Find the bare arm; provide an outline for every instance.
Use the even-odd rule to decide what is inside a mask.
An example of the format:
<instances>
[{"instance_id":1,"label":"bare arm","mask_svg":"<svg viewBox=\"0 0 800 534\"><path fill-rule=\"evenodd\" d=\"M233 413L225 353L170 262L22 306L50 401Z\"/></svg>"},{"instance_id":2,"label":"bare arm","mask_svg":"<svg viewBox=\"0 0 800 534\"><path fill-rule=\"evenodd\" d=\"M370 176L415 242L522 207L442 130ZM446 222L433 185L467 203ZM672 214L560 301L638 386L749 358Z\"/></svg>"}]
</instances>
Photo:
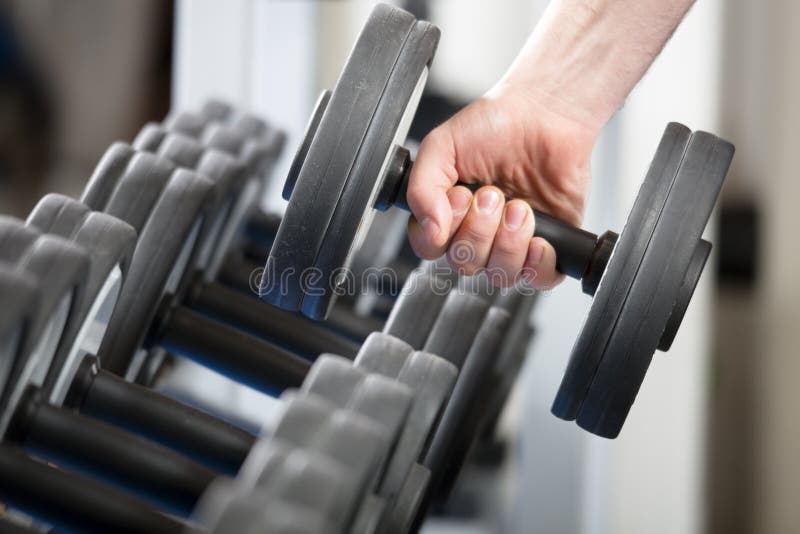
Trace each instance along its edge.
<instances>
[{"instance_id":1,"label":"bare arm","mask_svg":"<svg viewBox=\"0 0 800 534\"><path fill-rule=\"evenodd\" d=\"M557 0L550 3L539 23L500 83L515 85L530 92L532 97L543 99L564 115L592 127L602 127L619 107L656 58L695 0Z\"/></svg>"}]
</instances>

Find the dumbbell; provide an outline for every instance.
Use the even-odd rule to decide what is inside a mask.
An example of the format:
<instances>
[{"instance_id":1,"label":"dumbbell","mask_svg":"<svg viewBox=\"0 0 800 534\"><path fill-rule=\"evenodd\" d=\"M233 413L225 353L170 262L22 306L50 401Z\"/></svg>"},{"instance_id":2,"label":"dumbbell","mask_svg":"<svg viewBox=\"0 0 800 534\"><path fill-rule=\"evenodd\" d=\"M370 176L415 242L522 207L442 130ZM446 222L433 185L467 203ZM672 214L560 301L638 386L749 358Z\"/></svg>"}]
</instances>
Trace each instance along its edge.
<instances>
[{"instance_id":1,"label":"dumbbell","mask_svg":"<svg viewBox=\"0 0 800 534\"><path fill-rule=\"evenodd\" d=\"M260 445L258 457L263 463L251 467L262 467L257 487L252 487L270 498L261 505L272 507L274 502L299 501L321 515L319 529L307 532L344 532L347 524L362 506L364 489L369 481L368 471L377 456L366 444L377 435L378 430L369 430L369 422L362 420L360 427L350 413L332 413L315 435L317 441L326 439L337 443L311 443L312 447L340 450L346 444L353 453L361 454L362 474L354 476L348 467L324 454L302 448L305 443L287 445L279 437ZM99 520L115 521L114 515L120 510L124 511L130 507L129 502L137 502L125 496L116 506L109 506L108 501L98 500L90 490L94 489L91 483L81 483L77 495L95 497L83 505L70 510L67 521L91 524ZM22 508L40 518L52 520L51 502L59 497L52 495L64 485L54 487L49 484L23 490L18 489L20 484L11 484L12 487L3 492L13 505L26 499L38 503L32 508ZM193 514L202 516L206 507L220 508L215 502L222 496L208 496L205 491L200 504L194 507ZM150 512L121 532L133 527L135 531L143 531L136 527L147 521L151 524L161 518ZM309 399L302 399L287 409L305 413ZM285 521L290 509L271 514L273 519ZM30 476L24 464L16 467L16 472ZM325 403L311 402L315 409L327 409ZM156 532L177 532L181 529L157 529ZM173 521L165 522L169 528L175 525ZM250 522L251 528L262 523ZM76 426L75 431L85 430L80 426ZM160 480L168 480L170 476L162 476ZM152 449L146 449L146 453L154 453ZM100 445L109 442L107 437ZM273 442L284 443L281 447ZM110 496L117 495L112 489ZM139 445L133 441L130 446ZM318 417L314 422L321 423ZM162 469L169 464L164 462Z\"/></svg>"},{"instance_id":2,"label":"dumbbell","mask_svg":"<svg viewBox=\"0 0 800 534\"><path fill-rule=\"evenodd\" d=\"M240 147L259 138L259 132L269 128L255 116L235 112L231 107L218 101L210 101L197 114L184 112L171 115L164 120L164 127L200 138L205 144L222 149L227 149L234 154L238 153ZM355 261L348 274L347 285L354 285L361 290L355 300L360 315L368 315L377 304L377 299L358 286L361 281L370 281L369 277L363 277L363 269L367 267L390 268L396 273L404 270L402 264L396 266L392 263L404 241L406 216L395 215L380 218L372 231L367 235L363 257L367 263ZM254 266L250 263L249 273L261 266L266 251L272 243L277 227L273 218L260 216L250 218L247 225L249 236L264 236L255 244L245 248L259 264ZM225 279L240 278L229 274L235 267L227 266ZM242 127L242 123L249 125L261 124L262 128L254 127ZM221 126L218 120L226 120L233 124Z\"/></svg>"},{"instance_id":3,"label":"dumbbell","mask_svg":"<svg viewBox=\"0 0 800 534\"><path fill-rule=\"evenodd\" d=\"M98 452L96 446L93 451L85 446L87 439L93 439L100 443L107 444L114 441L118 450L124 448L125 440L112 440L113 434L105 436L105 440L99 440L96 438L97 432L92 432L92 428L85 425L78 425L74 416L71 421L73 427L83 429L78 434L67 437L62 436L58 441L71 447L74 454L74 450L92 451L92 457ZM26 419L21 416L17 416L17 427L30 424L29 419L36 421L55 421L66 417L69 422L70 419L63 412L42 404L41 395L37 399L24 402L28 416ZM339 399L342 399L342 392L347 390L342 384L336 385L336 381L325 380L319 373L314 378L313 383L318 385L333 384L332 392L338 392ZM57 431L50 428L40 432L41 437L34 436L33 443L28 445L35 447L44 447L41 441L53 436L53 433ZM142 443L137 443L137 449L141 452L146 451L146 456L156 456L158 451L151 447L144 447ZM134 462L136 472L142 477L149 472L145 465L136 465ZM340 370L335 374L340 380L352 380L347 378ZM385 410L379 420L385 422L386 418ZM163 485L165 480L171 478L169 476L163 477L159 480ZM63 432L68 425L62 424L59 431ZM387 386L383 385L380 390L385 390ZM86 458L81 458L79 461L86 462ZM17 434L23 434L23 431L17 430ZM191 469L184 464L186 471ZM41 220L41 217L32 217L35 219ZM23 438L15 438L20 440L27 441ZM174 487L174 485L165 484L169 487ZM124 463L130 465L130 460ZM131 473L125 472L126 477ZM162 491L168 492L169 488ZM63 450L61 454L67 454ZM209 476L205 476L206 482ZM412 372L415 367L411 366ZM41 213L42 209L37 211ZM66 210L58 210L62 212ZM201 481L204 477L200 477Z\"/></svg>"},{"instance_id":4,"label":"dumbbell","mask_svg":"<svg viewBox=\"0 0 800 534\"><path fill-rule=\"evenodd\" d=\"M152 449L147 449L149 453L150 451L151 455L153 451L152 450ZM85 433L82 434L85 435ZM335 388L338 389L340 388ZM38 413L37 411L36 413ZM323 383L324 383L324 382L323 381ZM96 433L95 432L95 434L96 434ZM73 439L73 441L74 441L74 440Z\"/></svg>"},{"instance_id":5,"label":"dumbbell","mask_svg":"<svg viewBox=\"0 0 800 534\"><path fill-rule=\"evenodd\" d=\"M213 182L193 172L176 168L166 160L151 154L137 153L121 145L114 145L100 162L81 198L90 208L122 218L137 230L139 237L125 286L98 352L99 358L106 369L122 376L134 377L149 353L160 351L162 346L171 352L188 356L263 391L277 392L288 387L299 385L309 365L307 360L276 345L215 321L181 304L194 271L198 254L204 246L209 223L214 217L215 187ZM303 327L306 338L311 331L322 339L326 332Z\"/></svg>"},{"instance_id":6,"label":"dumbbell","mask_svg":"<svg viewBox=\"0 0 800 534\"><path fill-rule=\"evenodd\" d=\"M165 534L217 532L248 532L254 529L269 534L278 534L288 532L307 534L326 534L341 532L316 510L279 498L271 488L257 488L251 491L233 494L219 490L228 488L219 482L211 486L195 512L199 520L190 526L154 510L138 500L89 478L80 477L35 460L8 446L0 445L0 472L4 481L0 488L0 497L6 505L55 527L74 532L112 532L144 534ZM309 454L299 450L293 452L292 466L297 470L311 465L320 458L303 459ZM0 530L11 533L42 532L39 528L27 528L3 520ZM315 493L330 493L331 484L319 485L327 479L315 476ZM220 515L222 520L210 525L204 519ZM226 529L232 520L237 528Z\"/></svg>"},{"instance_id":7,"label":"dumbbell","mask_svg":"<svg viewBox=\"0 0 800 534\"><path fill-rule=\"evenodd\" d=\"M47 370L46 363L53 358L58 348L61 334L71 328L68 316L72 298L80 298L80 290L70 280L86 273L86 261L80 254L55 238L44 237L34 242L38 255L23 250L27 236L5 235L0 248L4 252L12 249L20 253L19 263L14 265L0 262L0 294L6 304L0 313L0 344L3 348L3 363L13 365L11 372L6 373L0 397L4 407L10 402L18 402L25 392L15 386L20 379L44 384L43 371ZM178 532L181 526L173 520L152 511L145 504L89 479L66 473L48 465L33 460L8 445L0 444L0 480L0 499L7 506L32 515L44 514L49 524L92 531L143 532ZM33 273L49 276L47 284L55 293L43 294L39 291L39 281ZM30 361L45 367L34 369L18 358L18 354L28 354ZM11 417L4 411L2 434L7 428ZM50 488L49 495L39 495L40 488ZM62 270L59 277L54 270Z\"/></svg>"},{"instance_id":8,"label":"dumbbell","mask_svg":"<svg viewBox=\"0 0 800 534\"><path fill-rule=\"evenodd\" d=\"M112 301L116 298L103 293L102 288L94 294L89 294L87 280L91 269L93 276L108 279L109 273L100 273L100 260L90 267L90 259L80 248L54 236L42 235L18 221L0 217L0 261L5 267L2 272L4 298L21 298L12 291L15 286L23 287L25 280L20 275L33 277L34 295L20 302L24 314L6 317L9 321L2 329L12 334L8 339L18 339L13 357L13 367L0 398L0 433L5 441L48 440L53 434L66 433L72 441L65 436L56 442L56 450L67 451L72 450L94 462L97 446L117 437L110 427L93 425L91 421L58 407L66 385L62 378L73 365L70 359L59 355L75 353L74 347L84 340L78 335L102 315L85 305L86 301L95 302L104 298ZM121 445L142 454L148 449L141 443L123 440ZM119 466L122 472L136 473L135 461ZM47 414L37 409L44 404L48 409ZM28 418L39 416L29 427ZM45 401L50 398L56 399L53 406ZM175 470L184 466L176 460ZM22 332L20 339L13 331ZM93 225L87 225L87 234Z\"/></svg>"},{"instance_id":9,"label":"dumbbell","mask_svg":"<svg viewBox=\"0 0 800 534\"><path fill-rule=\"evenodd\" d=\"M204 489L213 478L213 473L123 432L86 419L47 403L32 379L26 385L22 376L14 385L14 390L25 389L25 393L17 398L3 395L11 401L3 406L4 420L11 420L6 437L9 441L19 442L37 454L55 460L87 467L143 493L150 497L156 496L175 510L184 510L192 505L199 495L196 491ZM368 477L379 453L401 425L411 397L403 388L388 379L373 376L364 380L365 388L353 388L354 402L364 404L367 411L374 410L382 415L381 426L371 422L373 439L356 425L358 416L353 412L328 408L325 399L314 400L316 419L301 426L322 429L327 412L335 423L329 430L345 440L347 447L331 443L352 455L349 459L360 458L365 460L363 478ZM40 250L55 242L67 251L70 247L56 239L41 239L34 237L21 259L16 271L28 266L47 265L40 257L54 259L54 253ZM9 268L7 276L0 278L4 296L27 296L23 290L34 286ZM32 309L25 305L19 309L31 309L31 313L20 318L18 324L2 323L2 331L18 339L16 334L29 324L34 324L50 307ZM58 283L37 279L42 292L53 292L52 300L57 300L70 290L69 280ZM18 224L15 233L4 232L2 242L15 244L20 248L23 240L34 236L34 232ZM32 358L37 349L31 347L26 338L19 343L22 350L17 356L17 362ZM293 436L290 429L282 433L280 424L273 437L292 440L295 445L304 446L303 436ZM54 353L66 328L63 321L56 319L57 325L62 325L58 337L45 348L45 352ZM327 436L306 432L309 447L325 445L318 442ZM304 398L295 403L301 411L301 418L291 421L295 428L303 423L302 409L308 401ZM23 300L21 304L38 300L38 294ZM396 429L387 431L386 427L393 418ZM79 278L82 273L73 271L73 278ZM376 452L371 453L368 447L371 443ZM48 359L40 355L41 362Z\"/></svg>"},{"instance_id":10,"label":"dumbbell","mask_svg":"<svg viewBox=\"0 0 800 534\"><path fill-rule=\"evenodd\" d=\"M347 355L356 353L357 345L350 340L327 330L321 330L308 321L251 299L214 281L228 254L237 229L242 226L243 214L248 212L240 206L253 200L245 198L248 187L247 182L252 182L252 175L247 170L254 163L248 159L232 161L231 157L181 134L170 133L152 123L144 128L133 143L133 149L155 153L179 167L195 171L214 182L218 195L217 205L212 208L214 213L211 230L205 240L187 294L189 305L194 309L309 357L329 349ZM122 159L131 155L112 149L111 153ZM319 333L315 336L308 336L308 329Z\"/></svg>"},{"instance_id":11,"label":"dumbbell","mask_svg":"<svg viewBox=\"0 0 800 534\"><path fill-rule=\"evenodd\" d=\"M145 435L178 448L215 466L235 471L252 442L248 434L189 409L178 403L170 402L146 390L127 384L107 371L100 370L93 358L85 358L81 366L73 357L61 375L70 378L59 380L70 387L70 394L66 399L64 394L55 395L53 400L67 404L93 416L134 429ZM120 258L129 256L132 246L131 230L129 226L106 215L92 212L78 202L58 195L48 195L37 206L29 218L29 223L43 230L56 231L75 240L90 251L93 257L102 257L102 267L94 267L93 294L98 291L104 278L98 273L111 272L118 265L126 266L128 262ZM420 302L400 307L409 310L404 316L421 316L413 308L431 309L427 302ZM116 255L109 251L107 243L119 244L125 242L129 245ZM220 451L216 460L213 454L202 455L205 450ZM116 231L114 223L123 228ZM103 224L91 224L99 219ZM404 322L393 319L392 324Z\"/></svg>"},{"instance_id":12,"label":"dumbbell","mask_svg":"<svg viewBox=\"0 0 800 534\"><path fill-rule=\"evenodd\" d=\"M536 235L547 239L557 252L557 269L567 276L581 280L584 293L594 296L589 314L574 347L565 377L553 406L553 413L603 437L615 437L621 428L656 349L667 350L679 326L711 246L700 238L733 156L733 145L711 134L673 123L668 124L621 235L609 231L599 236L560 221L544 213L536 212ZM439 29L391 6L377 6L369 17L330 97L321 99L307 134L285 183L284 197L290 199L266 264L261 293L265 301L288 310L299 310L311 318L323 318L337 294L329 287L335 271L348 265L374 213L392 206L407 207L405 198L412 161L401 145L417 105L439 37ZM320 283L302 289L297 280L283 274L317 268Z\"/></svg>"},{"instance_id":13,"label":"dumbbell","mask_svg":"<svg viewBox=\"0 0 800 534\"><path fill-rule=\"evenodd\" d=\"M28 224L42 230L54 232L73 240L83 247L88 248L92 254L92 278L90 286L95 299L100 302L101 296L104 300L91 311L88 306L80 311L81 316L86 317L83 323L90 325L107 320L113 306L107 287L109 278L119 282L121 277L120 271L126 271L131 255L137 255L133 251L135 234L130 226L107 215L93 212L79 202L59 195L47 195L36 207L29 218ZM80 362L78 358L84 354L92 354L95 347L86 347L85 341L80 341L69 351L71 355L65 365L59 365L58 385L52 399L57 402L63 402ZM17 231L32 234L32 230L22 227L22 223L6 220L6 225L19 227ZM95 345L103 338L103 331L94 327ZM12 258L16 251L9 246L6 250ZM103 317L97 317L101 311Z\"/></svg>"},{"instance_id":14,"label":"dumbbell","mask_svg":"<svg viewBox=\"0 0 800 534\"><path fill-rule=\"evenodd\" d=\"M337 389L339 389L338 387ZM463 323L462 322L462 324L463 324Z\"/></svg>"},{"instance_id":15,"label":"dumbbell","mask_svg":"<svg viewBox=\"0 0 800 534\"><path fill-rule=\"evenodd\" d=\"M125 441L113 440L114 434L107 435L102 439L98 439L98 432L91 432L92 428L85 425L75 424L77 420L73 417L71 421L67 415L62 412L58 412L52 409L43 411L44 407L28 404L27 410L32 412L29 417L34 421L40 425L45 425L53 424L57 419L62 421L60 427L54 430L51 428L39 431L40 434L44 432L50 432L49 437L54 440L57 436L59 446L68 448L78 441L82 444L84 450L88 449L86 441L95 442L95 446L91 451L93 456L107 452L106 447L111 441L116 441L117 449L124 448ZM379 402L382 395L385 400L387 388L391 389L391 383L383 383L372 381L374 394L371 396L362 396L361 401L367 411L371 410L375 412L375 419L380 421L385 424L387 419L391 412L387 412L387 408L394 409L396 414L399 407L397 402L392 402L387 406L387 402ZM298 432L308 434L308 429L315 429L319 427L319 420L298 419L295 417L291 426L281 434L281 424L274 434L280 436L287 437L287 431L289 436ZM351 429L343 434L350 437L353 441L347 443L347 446L342 450L351 452L350 458L354 461L358 459L366 458L364 450L358 448L365 441L363 436L359 437L358 433ZM143 447L143 443L137 443L133 439L129 445L135 446L138 451L150 458L157 456L158 451L151 447ZM147 465L142 463L141 458L133 458L139 476L139 480L147 473L153 473L152 469L148 470ZM332 390L337 392L338 402L344 404L348 403L341 387L336 387L342 384L334 384ZM67 426L64 422L64 418L67 422L71 422L74 430L80 433L76 436L65 436L61 435ZM317 374L314 381L315 384L325 384L324 366ZM32 447L36 450L41 453L43 449L42 440L46 438L40 437L36 437ZM336 376L341 380L348 380L348 385L352 385L352 377L348 378L339 369ZM175 476L166 475L159 478L159 482L168 484L168 481L173 480ZM246 466L242 469L245 472L253 471L253 466ZM125 465L130 465L131 459L126 457ZM65 451L59 451L64 454L74 460L74 456L70 456ZM169 490L159 488L163 492L168 492ZM386 434L385 429L381 429L381 433ZM316 411L319 417L319 410L317 406ZM56 450L56 455L58 458L59 450ZM341 484L338 491L342 491ZM372 469L366 469L367 473ZM123 451L119 450L116 453L120 453ZM186 488L187 493L190 490ZM294 438L299 441L299 438ZM207 483L207 476L205 480Z\"/></svg>"},{"instance_id":16,"label":"dumbbell","mask_svg":"<svg viewBox=\"0 0 800 534\"><path fill-rule=\"evenodd\" d=\"M250 126L263 122L251 115L235 114L220 102L210 102L199 113L179 112L167 117L161 127L150 123L141 131L134 143L137 148L154 151L162 141L165 130L196 138L203 146L228 153L242 159L251 160L253 151L245 148L259 142L260 136L258 132L268 127L259 128ZM219 272L220 281L235 288L243 289L250 294L255 294L253 273L261 271L264 258L272 243L280 219L273 215L265 214L259 209L249 211L245 234L251 237L249 245L237 247L245 254L231 254ZM386 219L386 224L392 232L388 235L381 233L382 228L376 228L370 240L376 250L365 250L365 261L374 268L384 267L394 256L404 237L404 224L395 217ZM359 297L359 315L353 316L346 307L338 307L328 319L329 323L360 341L370 332L380 328L380 324L374 321L369 314L373 306L372 299ZM257 168L254 181L270 176L271 165L266 168L248 162L247 169ZM367 277L359 276L360 272L351 272L347 282L359 290L358 282ZM216 120L226 115L220 112L225 107L231 124L220 124ZM235 323L239 321L237 317L222 318ZM405 271L392 266L392 274ZM231 115L244 120L230 120Z\"/></svg>"}]
</instances>

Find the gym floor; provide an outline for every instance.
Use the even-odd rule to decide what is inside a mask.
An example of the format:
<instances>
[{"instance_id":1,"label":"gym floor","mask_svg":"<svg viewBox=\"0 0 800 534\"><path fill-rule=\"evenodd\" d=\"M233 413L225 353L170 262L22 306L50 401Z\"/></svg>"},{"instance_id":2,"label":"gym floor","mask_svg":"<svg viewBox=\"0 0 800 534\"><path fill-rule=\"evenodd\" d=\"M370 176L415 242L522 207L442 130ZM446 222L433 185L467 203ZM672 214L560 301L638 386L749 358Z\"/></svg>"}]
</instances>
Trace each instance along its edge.
<instances>
[{"instance_id":1,"label":"gym floor","mask_svg":"<svg viewBox=\"0 0 800 534\"><path fill-rule=\"evenodd\" d=\"M554 418L548 410L586 302L572 287L561 287L547 296L533 317L538 330L527 364L501 425L507 450L502 463L474 464L463 479L449 519L433 520L425 532L660 533L778 534L799 530L800 463L796 451L800 449L800 390L793 382L800 374L800 330L797 317L800 285L795 266L800 259L795 230L800 226L796 156L800 138L799 3L707 0L695 6L654 67L606 129L595 156L594 179L586 225L590 229L620 226L665 122L675 120L720 134L738 147L709 237L715 242L713 268L708 270L670 355L657 355L624 433L615 441L600 440ZM111 139L131 140L144 122L162 119L170 108L197 105L209 97L223 97L264 115L287 129L291 154L319 89L332 86L372 1L210 0L139 0L4 0L0 5L0 212L24 217L44 192L78 193ZM504 70L546 4L546 0L430 0L427 14L443 31L432 86L455 107L480 95ZM255 402L251 392L223 388L226 401ZM276 188L264 200L265 207L282 208ZM171 387L196 387L197 380L187 378Z\"/></svg>"}]
</instances>

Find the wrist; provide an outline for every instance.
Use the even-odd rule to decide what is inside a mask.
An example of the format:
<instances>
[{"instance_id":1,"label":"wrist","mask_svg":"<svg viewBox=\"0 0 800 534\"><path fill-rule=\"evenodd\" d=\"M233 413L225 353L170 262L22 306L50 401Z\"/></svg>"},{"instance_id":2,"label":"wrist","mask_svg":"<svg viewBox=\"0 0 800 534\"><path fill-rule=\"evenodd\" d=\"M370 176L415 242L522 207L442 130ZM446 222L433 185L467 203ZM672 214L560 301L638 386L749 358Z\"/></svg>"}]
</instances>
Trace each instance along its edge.
<instances>
[{"instance_id":1,"label":"wrist","mask_svg":"<svg viewBox=\"0 0 800 534\"><path fill-rule=\"evenodd\" d=\"M538 113L545 113L584 132L587 137L597 137L613 111L608 112L607 107L590 100L587 95L569 91L563 87L559 90L548 83L542 83L538 80L530 79L516 79L512 77L506 77L491 89L487 96L509 101L513 101Z\"/></svg>"},{"instance_id":2,"label":"wrist","mask_svg":"<svg viewBox=\"0 0 800 534\"><path fill-rule=\"evenodd\" d=\"M484 97L495 105L506 110L508 114L530 118L537 124L537 128L550 132L553 138L565 140L570 139L570 144L575 150L590 153L605 122L582 107L558 94L545 91L540 88L527 84L518 84L505 78L490 90Z\"/></svg>"}]
</instances>

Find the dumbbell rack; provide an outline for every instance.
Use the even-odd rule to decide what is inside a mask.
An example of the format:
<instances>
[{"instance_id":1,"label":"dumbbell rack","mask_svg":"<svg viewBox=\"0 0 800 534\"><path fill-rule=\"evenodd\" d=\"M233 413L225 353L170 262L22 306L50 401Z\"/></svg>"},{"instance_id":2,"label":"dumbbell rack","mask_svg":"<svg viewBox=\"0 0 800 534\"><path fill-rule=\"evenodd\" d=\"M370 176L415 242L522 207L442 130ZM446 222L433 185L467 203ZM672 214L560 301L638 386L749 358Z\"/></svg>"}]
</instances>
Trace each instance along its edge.
<instances>
[{"instance_id":1,"label":"dumbbell rack","mask_svg":"<svg viewBox=\"0 0 800 534\"><path fill-rule=\"evenodd\" d=\"M280 151L281 136L265 122L213 100L197 113L172 113L162 126L148 125L131 145L114 144L101 160L80 201L53 194L43 198L26 221L0 218L0 239L8 245L0 256L0 299L21 305L0 319L0 337L10 362L4 376L0 480L0 501L13 511L14 528L27 528L18 521L79 531L179 532L189 525L212 532L239 531L256 522L267 532L280 532L289 523L302 532L395 532L413 530L430 505L445 499L470 447L496 419L513 382L530 335L527 323L532 298L518 288L500 291L485 285L464 291L441 262L414 266L396 244L375 257L375 250L386 248L384 227L374 233L375 248L365 242L365 267L378 256L395 277L387 294L372 286L369 304L344 298L328 322L318 323L260 302L240 273L258 271L253 258L267 250L276 219L251 204ZM152 389L171 369L172 354L182 355L280 398L278 421L258 429L242 428ZM147 326L131 336L138 323Z\"/></svg>"}]
</instances>

